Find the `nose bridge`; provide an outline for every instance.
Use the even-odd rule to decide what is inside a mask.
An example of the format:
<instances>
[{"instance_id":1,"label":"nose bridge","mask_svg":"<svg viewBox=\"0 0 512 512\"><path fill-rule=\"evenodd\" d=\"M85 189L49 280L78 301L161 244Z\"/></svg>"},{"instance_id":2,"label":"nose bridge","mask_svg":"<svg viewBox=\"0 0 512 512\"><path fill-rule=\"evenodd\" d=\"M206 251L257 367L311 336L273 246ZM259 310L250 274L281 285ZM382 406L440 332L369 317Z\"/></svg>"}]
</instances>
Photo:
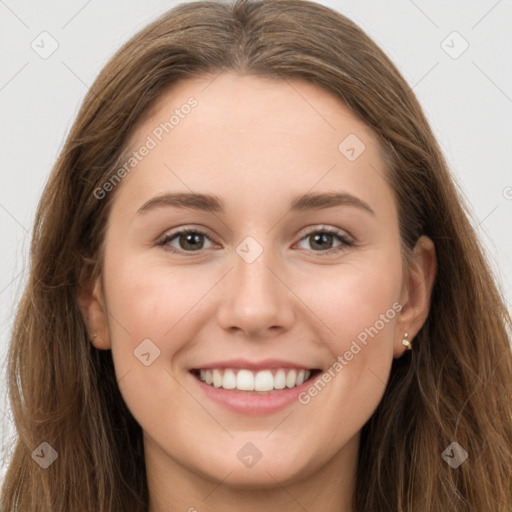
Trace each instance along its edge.
<instances>
[{"instance_id":1,"label":"nose bridge","mask_svg":"<svg viewBox=\"0 0 512 512\"><path fill-rule=\"evenodd\" d=\"M219 310L219 320L224 328L238 328L246 332L259 332L271 327L288 327L292 319L292 312L289 295L286 287L276 276L278 265L273 247L268 245L272 237L266 237L264 242L260 243L255 237L248 236L236 247L233 256L233 270L230 274L230 281L229 291L222 297L222 304Z\"/></svg>"},{"instance_id":2,"label":"nose bridge","mask_svg":"<svg viewBox=\"0 0 512 512\"><path fill-rule=\"evenodd\" d=\"M248 236L235 249L236 255L234 259L235 270L233 278L236 280L236 291L238 304L249 309L264 308L270 310L277 300L277 295L283 291L278 289L275 275L268 269L275 265L274 248L270 246L270 237L267 237L264 242L260 243L254 237Z\"/></svg>"}]
</instances>

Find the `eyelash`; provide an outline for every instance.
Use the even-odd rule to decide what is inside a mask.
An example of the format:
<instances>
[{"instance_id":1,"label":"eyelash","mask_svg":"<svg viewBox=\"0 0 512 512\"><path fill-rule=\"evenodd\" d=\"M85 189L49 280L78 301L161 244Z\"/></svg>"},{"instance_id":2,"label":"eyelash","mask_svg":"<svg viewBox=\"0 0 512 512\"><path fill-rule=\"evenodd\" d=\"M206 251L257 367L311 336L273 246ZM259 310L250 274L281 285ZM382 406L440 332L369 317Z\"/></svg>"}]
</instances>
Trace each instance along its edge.
<instances>
[{"instance_id":1,"label":"eyelash","mask_svg":"<svg viewBox=\"0 0 512 512\"><path fill-rule=\"evenodd\" d=\"M331 248L324 251L310 251L322 256L341 252L354 245L354 242L349 239L343 232L335 228L325 227L313 227L298 241L301 241L315 233L330 234L338 238L342 243L336 247ZM207 234L198 229L190 228L186 228L164 236L162 240L157 245L164 247L164 249L177 254L200 252L202 250L194 251L189 251L179 250L167 245L172 240L181 235L193 234L197 234L205 236L209 238Z\"/></svg>"}]
</instances>

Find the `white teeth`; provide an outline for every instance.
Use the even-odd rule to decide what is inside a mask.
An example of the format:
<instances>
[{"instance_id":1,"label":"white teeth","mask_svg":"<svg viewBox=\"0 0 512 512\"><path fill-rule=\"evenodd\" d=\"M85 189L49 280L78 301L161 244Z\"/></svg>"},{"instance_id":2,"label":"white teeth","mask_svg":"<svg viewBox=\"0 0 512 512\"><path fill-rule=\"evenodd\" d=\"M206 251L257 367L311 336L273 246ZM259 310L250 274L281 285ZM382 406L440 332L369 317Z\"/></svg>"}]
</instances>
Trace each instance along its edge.
<instances>
[{"instance_id":1,"label":"white teeth","mask_svg":"<svg viewBox=\"0 0 512 512\"><path fill-rule=\"evenodd\" d=\"M286 386L286 375L284 371L285 370L279 369L276 373L274 377L274 388L277 389L284 389Z\"/></svg>"},{"instance_id":2,"label":"white teeth","mask_svg":"<svg viewBox=\"0 0 512 512\"><path fill-rule=\"evenodd\" d=\"M215 369L214 371L213 369L213 386L216 387L221 387L223 383L223 378L222 374L219 370Z\"/></svg>"},{"instance_id":3,"label":"white teeth","mask_svg":"<svg viewBox=\"0 0 512 512\"><path fill-rule=\"evenodd\" d=\"M254 390L254 377L252 372L248 370L239 370L237 376L237 389L246 391L250 391Z\"/></svg>"},{"instance_id":4,"label":"white teeth","mask_svg":"<svg viewBox=\"0 0 512 512\"><path fill-rule=\"evenodd\" d=\"M260 371L256 374L254 387L256 391L271 391L274 387L274 379L270 370L266 370L264 371Z\"/></svg>"},{"instance_id":5,"label":"white teeth","mask_svg":"<svg viewBox=\"0 0 512 512\"><path fill-rule=\"evenodd\" d=\"M232 369L227 369L224 373L222 387L225 389L235 389L237 386L237 378L235 374Z\"/></svg>"},{"instance_id":6,"label":"white teeth","mask_svg":"<svg viewBox=\"0 0 512 512\"><path fill-rule=\"evenodd\" d=\"M293 369L263 370L256 372L245 369L236 370L234 369L215 369L211 370L199 370L199 379L207 384L218 388L221 387L228 390L237 389L241 391L251 391L266 392L274 390L281 390L285 388L293 388L300 385L310 377L311 373L309 370L299 369L301 370Z\"/></svg>"},{"instance_id":7,"label":"white teeth","mask_svg":"<svg viewBox=\"0 0 512 512\"><path fill-rule=\"evenodd\" d=\"M288 388L292 388L293 387L296 385L296 371L292 369L292 371L291 369L286 377L286 385Z\"/></svg>"}]
</instances>

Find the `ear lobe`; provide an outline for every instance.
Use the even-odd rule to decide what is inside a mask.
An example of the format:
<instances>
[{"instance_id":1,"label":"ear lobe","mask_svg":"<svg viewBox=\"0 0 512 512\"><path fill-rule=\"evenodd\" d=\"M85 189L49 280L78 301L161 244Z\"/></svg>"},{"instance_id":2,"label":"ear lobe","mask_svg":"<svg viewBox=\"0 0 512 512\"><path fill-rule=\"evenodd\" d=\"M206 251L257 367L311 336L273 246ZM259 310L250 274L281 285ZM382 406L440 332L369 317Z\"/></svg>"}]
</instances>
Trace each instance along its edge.
<instances>
[{"instance_id":1,"label":"ear lobe","mask_svg":"<svg viewBox=\"0 0 512 512\"><path fill-rule=\"evenodd\" d=\"M402 295L406 297L400 315L398 326L400 330L397 334L394 347L394 357L398 357L404 352L404 348L402 341L404 333L408 332L408 339L414 347L413 339L424 324L429 314L431 297L437 269L436 253L434 244L430 238L426 236L421 236L418 240L414 249L414 255L408 270L408 277L407 281L403 283L403 291Z\"/></svg>"},{"instance_id":2,"label":"ear lobe","mask_svg":"<svg viewBox=\"0 0 512 512\"><path fill-rule=\"evenodd\" d=\"M78 294L78 303L88 329L89 334L89 338L94 347L102 350L106 350L111 348L106 309L104 301L100 277L95 277L88 280L84 277L84 271L82 271L81 279L81 283Z\"/></svg>"}]
</instances>

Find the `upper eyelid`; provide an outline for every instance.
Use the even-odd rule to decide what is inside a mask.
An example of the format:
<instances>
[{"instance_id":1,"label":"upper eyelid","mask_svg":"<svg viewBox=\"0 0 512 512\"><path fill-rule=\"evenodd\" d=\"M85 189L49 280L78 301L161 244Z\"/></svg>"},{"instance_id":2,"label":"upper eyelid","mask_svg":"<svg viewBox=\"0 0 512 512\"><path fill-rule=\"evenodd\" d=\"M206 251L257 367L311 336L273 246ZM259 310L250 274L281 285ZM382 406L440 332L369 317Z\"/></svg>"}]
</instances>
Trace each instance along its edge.
<instances>
[{"instance_id":1,"label":"upper eyelid","mask_svg":"<svg viewBox=\"0 0 512 512\"><path fill-rule=\"evenodd\" d=\"M350 234L345 230L338 228L334 226L325 225L321 224L322 225L315 225L307 227L305 232L301 239L308 235L312 233L324 231L332 233L330 234L345 235L352 238Z\"/></svg>"}]
</instances>

